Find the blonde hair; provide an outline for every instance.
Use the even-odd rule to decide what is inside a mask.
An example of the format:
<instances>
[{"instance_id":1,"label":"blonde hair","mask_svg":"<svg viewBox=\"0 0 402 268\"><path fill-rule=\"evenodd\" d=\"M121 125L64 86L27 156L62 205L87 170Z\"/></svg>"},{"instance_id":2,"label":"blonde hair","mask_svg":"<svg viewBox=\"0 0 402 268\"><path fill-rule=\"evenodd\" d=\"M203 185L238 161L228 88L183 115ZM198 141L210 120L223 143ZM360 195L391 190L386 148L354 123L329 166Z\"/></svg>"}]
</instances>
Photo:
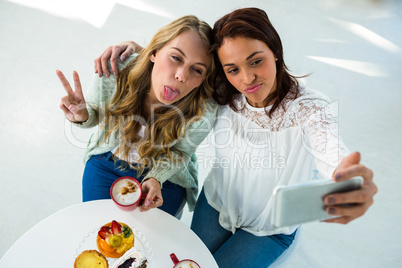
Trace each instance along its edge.
<instances>
[{"instance_id":1,"label":"blonde hair","mask_svg":"<svg viewBox=\"0 0 402 268\"><path fill-rule=\"evenodd\" d=\"M124 160L128 159L128 156L133 145L137 147L140 158L139 166L132 166L142 172L146 166L150 168L161 158L180 161L182 159L175 159L171 154L173 150L171 147L174 142L184 137L186 127L190 122L198 120L205 111L205 100L212 96L213 90L212 83L215 72L215 66L213 59L207 71L207 76L200 86L192 90L188 95L171 105L162 105L153 111L153 118L148 118L145 104L145 100L150 89L153 64L150 60L150 56L184 31L192 31L198 34L208 51L212 44L212 29L206 22L200 21L196 16L184 16L161 28L154 36L147 47L120 72L117 78L117 88L115 94L106 110L104 123L106 132L105 140L107 141L115 130L120 130L120 145L117 150L118 154L124 156ZM138 134L144 124L146 125L142 139ZM177 153L182 156L181 152Z\"/></svg>"}]
</instances>

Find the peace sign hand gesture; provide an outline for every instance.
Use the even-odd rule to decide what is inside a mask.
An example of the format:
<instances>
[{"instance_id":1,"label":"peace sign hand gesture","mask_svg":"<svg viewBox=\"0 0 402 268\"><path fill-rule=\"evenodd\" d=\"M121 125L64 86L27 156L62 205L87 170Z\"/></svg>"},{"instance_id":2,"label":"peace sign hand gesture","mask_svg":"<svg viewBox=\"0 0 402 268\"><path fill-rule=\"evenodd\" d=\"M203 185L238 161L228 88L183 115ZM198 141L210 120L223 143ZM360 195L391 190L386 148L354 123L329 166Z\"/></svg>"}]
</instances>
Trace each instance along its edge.
<instances>
[{"instance_id":1,"label":"peace sign hand gesture","mask_svg":"<svg viewBox=\"0 0 402 268\"><path fill-rule=\"evenodd\" d=\"M63 111L67 119L72 122L76 123L80 123L85 122L88 118L88 112L86 108L84 96L82 92L82 89L78 74L75 70L73 74L74 85L75 91L73 91L69 83L62 72L60 70L56 70L56 73L60 80L63 86L67 93L67 96L64 96L61 100L60 107Z\"/></svg>"}]
</instances>

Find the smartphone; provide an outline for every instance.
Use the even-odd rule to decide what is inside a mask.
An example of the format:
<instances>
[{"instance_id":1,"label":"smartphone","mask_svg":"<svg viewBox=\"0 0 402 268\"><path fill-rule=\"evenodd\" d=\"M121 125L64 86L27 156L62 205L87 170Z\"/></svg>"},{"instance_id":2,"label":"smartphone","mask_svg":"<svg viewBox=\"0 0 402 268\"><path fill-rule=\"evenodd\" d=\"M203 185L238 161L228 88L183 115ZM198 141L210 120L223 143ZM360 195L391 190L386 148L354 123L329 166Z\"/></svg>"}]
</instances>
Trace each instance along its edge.
<instances>
[{"instance_id":1,"label":"smartphone","mask_svg":"<svg viewBox=\"0 0 402 268\"><path fill-rule=\"evenodd\" d=\"M332 180L323 180L295 185L285 186L277 186L274 191L274 205L272 217L272 223L276 228L290 226L313 221L322 220L338 217L336 216L327 214L325 210L326 206L323 200L325 196L329 194L346 192L356 190L361 188L363 181L363 177L354 177L348 180L340 182L335 182Z\"/></svg>"}]
</instances>

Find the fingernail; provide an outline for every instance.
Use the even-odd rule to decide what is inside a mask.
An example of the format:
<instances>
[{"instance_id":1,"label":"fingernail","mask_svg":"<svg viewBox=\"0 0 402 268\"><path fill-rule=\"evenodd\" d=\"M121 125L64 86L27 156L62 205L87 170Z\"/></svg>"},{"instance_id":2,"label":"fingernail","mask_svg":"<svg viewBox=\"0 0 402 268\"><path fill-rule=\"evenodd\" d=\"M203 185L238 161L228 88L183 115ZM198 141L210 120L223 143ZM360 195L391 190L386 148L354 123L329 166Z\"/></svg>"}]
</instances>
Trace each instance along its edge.
<instances>
[{"instance_id":1,"label":"fingernail","mask_svg":"<svg viewBox=\"0 0 402 268\"><path fill-rule=\"evenodd\" d=\"M121 58L123 62L124 61L126 60L126 56L122 56Z\"/></svg>"},{"instance_id":2,"label":"fingernail","mask_svg":"<svg viewBox=\"0 0 402 268\"><path fill-rule=\"evenodd\" d=\"M341 179L342 179L342 175L341 174L337 174L336 173L335 178L337 181Z\"/></svg>"},{"instance_id":3,"label":"fingernail","mask_svg":"<svg viewBox=\"0 0 402 268\"><path fill-rule=\"evenodd\" d=\"M107 77L109 77L109 74L105 72L103 74Z\"/></svg>"},{"instance_id":4,"label":"fingernail","mask_svg":"<svg viewBox=\"0 0 402 268\"><path fill-rule=\"evenodd\" d=\"M70 111L74 112L76 108L76 106L72 105L70 107Z\"/></svg>"},{"instance_id":5,"label":"fingernail","mask_svg":"<svg viewBox=\"0 0 402 268\"><path fill-rule=\"evenodd\" d=\"M117 72L115 72L117 71L113 72L114 76L117 76Z\"/></svg>"},{"instance_id":6,"label":"fingernail","mask_svg":"<svg viewBox=\"0 0 402 268\"><path fill-rule=\"evenodd\" d=\"M332 207L328 209L328 213L331 215L335 215L336 211L336 209Z\"/></svg>"},{"instance_id":7,"label":"fingernail","mask_svg":"<svg viewBox=\"0 0 402 268\"><path fill-rule=\"evenodd\" d=\"M146 199L145 202L145 206L148 207L150 203L149 200Z\"/></svg>"},{"instance_id":8,"label":"fingernail","mask_svg":"<svg viewBox=\"0 0 402 268\"><path fill-rule=\"evenodd\" d=\"M335 198L333 197L329 197L327 200L327 204L334 204L335 202Z\"/></svg>"}]
</instances>

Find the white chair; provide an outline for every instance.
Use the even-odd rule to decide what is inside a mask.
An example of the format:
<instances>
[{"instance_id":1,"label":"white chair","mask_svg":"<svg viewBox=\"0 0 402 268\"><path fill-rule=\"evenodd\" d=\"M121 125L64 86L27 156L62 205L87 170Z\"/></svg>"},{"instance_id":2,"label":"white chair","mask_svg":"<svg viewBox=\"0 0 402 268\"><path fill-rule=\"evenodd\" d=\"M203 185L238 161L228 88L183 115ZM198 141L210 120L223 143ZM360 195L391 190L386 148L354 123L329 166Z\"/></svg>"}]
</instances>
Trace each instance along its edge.
<instances>
[{"instance_id":1,"label":"white chair","mask_svg":"<svg viewBox=\"0 0 402 268\"><path fill-rule=\"evenodd\" d=\"M279 268L283 266L292 254L294 250L298 247L298 245L300 242L301 229L302 229L300 225L299 228L298 228L293 241L289 248L272 264L268 267L271 268Z\"/></svg>"}]
</instances>

